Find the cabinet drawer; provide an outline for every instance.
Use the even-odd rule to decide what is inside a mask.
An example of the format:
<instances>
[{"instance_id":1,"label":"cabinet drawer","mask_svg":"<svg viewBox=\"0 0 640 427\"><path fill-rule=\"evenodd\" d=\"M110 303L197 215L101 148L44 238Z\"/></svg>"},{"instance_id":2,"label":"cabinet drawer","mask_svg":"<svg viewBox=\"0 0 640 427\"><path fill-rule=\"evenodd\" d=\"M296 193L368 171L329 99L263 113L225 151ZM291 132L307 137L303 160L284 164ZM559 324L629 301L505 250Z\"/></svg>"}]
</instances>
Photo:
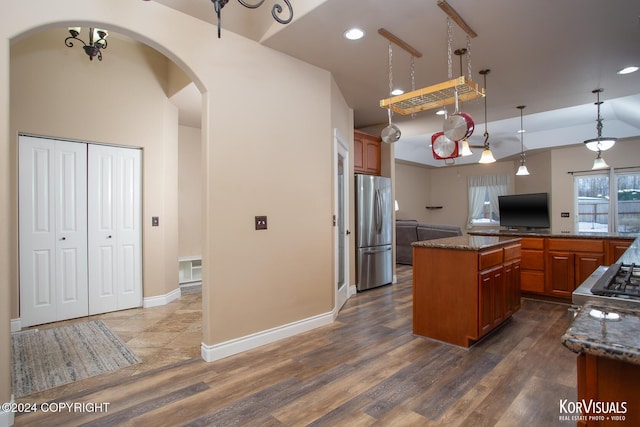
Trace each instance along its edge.
<instances>
[{"instance_id":1,"label":"cabinet drawer","mask_svg":"<svg viewBox=\"0 0 640 427\"><path fill-rule=\"evenodd\" d=\"M548 248L551 252L553 250L562 251L581 252L604 253L604 241L600 239L550 239L548 241Z\"/></svg>"},{"instance_id":2,"label":"cabinet drawer","mask_svg":"<svg viewBox=\"0 0 640 427\"><path fill-rule=\"evenodd\" d=\"M540 271L529 271L521 270L521 275L520 280L521 291L525 292L529 292L541 294L544 294L545 290L545 277L544 272Z\"/></svg>"},{"instance_id":3,"label":"cabinet drawer","mask_svg":"<svg viewBox=\"0 0 640 427\"><path fill-rule=\"evenodd\" d=\"M523 249L521 255L521 265L522 269L537 270L544 271L544 252L539 250L531 250Z\"/></svg>"},{"instance_id":4,"label":"cabinet drawer","mask_svg":"<svg viewBox=\"0 0 640 427\"><path fill-rule=\"evenodd\" d=\"M540 250L544 249L544 240L543 238L539 238L523 237L521 241L521 245L522 249L536 249Z\"/></svg>"},{"instance_id":5,"label":"cabinet drawer","mask_svg":"<svg viewBox=\"0 0 640 427\"><path fill-rule=\"evenodd\" d=\"M504 247L504 261L507 261L515 259L520 258L521 252L521 247L520 243L515 245L511 245L511 246Z\"/></svg>"},{"instance_id":6,"label":"cabinet drawer","mask_svg":"<svg viewBox=\"0 0 640 427\"><path fill-rule=\"evenodd\" d=\"M503 248L492 250L484 252L479 254L479 269L482 270L489 268L502 263L503 259Z\"/></svg>"}]
</instances>

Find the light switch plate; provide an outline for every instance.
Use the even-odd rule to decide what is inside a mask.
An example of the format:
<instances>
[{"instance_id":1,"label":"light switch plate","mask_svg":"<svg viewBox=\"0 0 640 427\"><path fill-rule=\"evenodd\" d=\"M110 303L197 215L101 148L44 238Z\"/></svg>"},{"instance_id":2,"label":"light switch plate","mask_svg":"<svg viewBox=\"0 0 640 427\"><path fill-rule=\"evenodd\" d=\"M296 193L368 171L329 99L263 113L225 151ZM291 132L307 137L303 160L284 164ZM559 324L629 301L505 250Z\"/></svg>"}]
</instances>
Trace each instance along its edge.
<instances>
[{"instance_id":1,"label":"light switch plate","mask_svg":"<svg viewBox=\"0 0 640 427\"><path fill-rule=\"evenodd\" d=\"M155 216L153 217L152 218L152 226L156 227L159 226L159 217Z\"/></svg>"}]
</instances>

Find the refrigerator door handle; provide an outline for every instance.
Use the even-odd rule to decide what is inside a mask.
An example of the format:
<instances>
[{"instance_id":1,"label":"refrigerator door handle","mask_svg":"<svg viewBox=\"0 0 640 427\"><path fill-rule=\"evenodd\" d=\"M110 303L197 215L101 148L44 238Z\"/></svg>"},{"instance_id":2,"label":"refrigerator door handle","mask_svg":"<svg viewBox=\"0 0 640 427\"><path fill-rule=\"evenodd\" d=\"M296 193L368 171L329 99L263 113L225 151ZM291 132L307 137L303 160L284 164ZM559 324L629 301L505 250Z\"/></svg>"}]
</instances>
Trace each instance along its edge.
<instances>
[{"instance_id":1,"label":"refrigerator door handle","mask_svg":"<svg viewBox=\"0 0 640 427\"><path fill-rule=\"evenodd\" d=\"M380 190L376 189L375 195L376 209L375 216L376 226L376 230L378 234L381 233L382 229L382 203L381 199Z\"/></svg>"},{"instance_id":2,"label":"refrigerator door handle","mask_svg":"<svg viewBox=\"0 0 640 427\"><path fill-rule=\"evenodd\" d=\"M369 254L373 254L388 251L392 250L391 249L391 247L386 247L382 248L369 250L367 250L362 253L366 255Z\"/></svg>"}]
</instances>

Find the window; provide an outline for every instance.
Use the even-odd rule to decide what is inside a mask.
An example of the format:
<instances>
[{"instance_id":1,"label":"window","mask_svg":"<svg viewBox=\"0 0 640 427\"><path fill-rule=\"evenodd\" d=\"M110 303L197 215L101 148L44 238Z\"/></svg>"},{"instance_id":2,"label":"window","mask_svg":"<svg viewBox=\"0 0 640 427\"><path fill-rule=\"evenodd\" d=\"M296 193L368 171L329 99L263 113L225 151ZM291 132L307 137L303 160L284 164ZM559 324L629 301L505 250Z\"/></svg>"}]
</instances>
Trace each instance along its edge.
<instances>
[{"instance_id":1,"label":"window","mask_svg":"<svg viewBox=\"0 0 640 427\"><path fill-rule=\"evenodd\" d=\"M640 233L640 170L639 172L621 173L616 175L617 187L617 204L615 230L618 232L627 232Z\"/></svg>"},{"instance_id":2,"label":"window","mask_svg":"<svg viewBox=\"0 0 640 427\"><path fill-rule=\"evenodd\" d=\"M499 225L499 217L498 196L504 195L508 194L510 186L510 178L508 174L502 174L500 175L470 176L468 180L469 214L468 223L469 228L475 225Z\"/></svg>"},{"instance_id":3,"label":"window","mask_svg":"<svg viewBox=\"0 0 640 427\"><path fill-rule=\"evenodd\" d=\"M579 232L607 232L612 231L628 233L629 232L636 233L640 232L640 171L617 172L613 170L607 173L575 176L574 181L577 210L577 228ZM612 199L610 194L616 194Z\"/></svg>"}]
</instances>

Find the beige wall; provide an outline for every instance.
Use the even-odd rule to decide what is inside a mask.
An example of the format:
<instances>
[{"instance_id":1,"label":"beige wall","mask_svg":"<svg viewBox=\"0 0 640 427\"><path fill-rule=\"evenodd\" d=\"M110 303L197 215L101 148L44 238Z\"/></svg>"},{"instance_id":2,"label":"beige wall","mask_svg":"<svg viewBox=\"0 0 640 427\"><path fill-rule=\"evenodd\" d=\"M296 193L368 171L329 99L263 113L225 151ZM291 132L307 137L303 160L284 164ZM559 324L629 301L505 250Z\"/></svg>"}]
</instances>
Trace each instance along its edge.
<instances>
[{"instance_id":1,"label":"beige wall","mask_svg":"<svg viewBox=\"0 0 640 427\"><path fill-rule=\"evenodd\" d=\"M396 213L396 219L405 220L414 219L422 223L427 223L429 219L428 213L425 208L430 200L430 173L432 169L399 161L396 161L395 170L395 196L398 203L399 209Z\"/></svg>"},{"instance_id":2,"label":"beige wall","mask_svg":"<svg viewBox=\"0 0 640 427\"><path fill-rule=\"evenodd\" d=\"M569 172L589 172L596 154L588 150L582 144L528 155L526 163L530 172L530 176L515 176L519 161L499 161L490 165L477 164L436 168L426 168L396 161L396 193L400 209L396 217L400 219L415 219L425 223L458 225L465 231L468 211L467 177L474 175L508 173L512 175L512 193L517 194L544 192L550 193L550 207L551 227L553 232L574 232L574 200L573 177ZM611 167L617 168L636 167L640 166L640 139L620 140L612 149L602 155ZM444 208L431 211L424 209L425 205L442 206ZM570 219L561 218L560 212L570 212Z\"/></svg>"},{"instance_id":3,"label":"beige wall","mask_svg":"<svg viewBox=\"0 0 640 427\"><path fill-rule=\"evenodd\" d=\"M468 202L467 180L469 176L480 175L489 175L507 173L514 175L514 161L501 161L487 165L474 164L470 165L450 166L435 168L425 168L396 161L396 191L400 208L398 218L405 219L416 219L421 222L432 224L443 224L460 226L464 232L467 228ZM443 207L436 209L426 209L426 206ZM512 175L511 183L513 188L514 180Z\"/></svg>"},{"instance_id":4,"label":"beige wall","mask_svg":"<svg viewBox=\"0 0 640 427\"><path fill-rule=\"evenodd\" d=\"M179 248L178 253L179 257L202 256L203 237L202 216L203 205L202 200L202 158L201 129L184 126L179 126L178 161L178 178L179 238Z\"/></svg>"},{"instance_id":5,"label":"beige wall","mask_svg":"<svg viewBox=\"0 0 640 427\"><path fill-rule=\"evenodd\" d=\"M515 194L540 193L552 193L551 150L539 153L526 155L526 164L530 174L529 176L515 176ZM514 162L516 170L520 164L519 160Z\"/></svg>"},{"instance_id":6,"label":"beige wall","mask_svg":"<svg viewBox=\"0 0 640 427\"><path fill-rule=\"evenodd\" d=\"M167 59L151 48L127 39L114 37L105 53L103 62L90 61L80 48L69 49L62 42L67 32L63 29L52 29L32 35L13 44L11 50L11 157L17 160L17 136L18 132L75 140L138 147L143 148L143 280L145 297L167 294L177 287L177 232L174 224L177 220L177 109L168 102L163 87L166 81ZM16 258L11 270L12 297L11 317L18 318L19 296ZM17 251L17 201L15 193L11 203L14 207L12 246ZM160 216L160 227L150 227L152 216ZM15 161L12 165L12 181L16 182L17 170Z\"/></svg>"},{"instance_id":7,"label":"beige wall","mask_svg":"<svg viewBox=\"0 0 640 427\"><path fill-rule=\"evenodd\" d=\"M85 0L35 1L11 1L0 18L0 83L4 89L0 95L0 158L8 168L1 168L0 204L5 210L0 223L0 279L0 303L5 307L0 334L0 401L10 400L9 307L9 283L15 280L17 257L15 234L10 235L15 207L15 171L8 172L15 159L14 139L9 124L9 41L26 32L37 32L44 27L94 22L113 31L142 39L181 66L203 93L202 147L203 195L203 344L212 345L332 311L334 302L333 269L332 186L333 126L346 126L342 134L349 135L352 129L352 113L334 89L331 74L228 32L218 41L211 25L172 11L158 3L123 0L92 0L89 8ZM177 143L168 148L168 140L178 136L177 123L162 123L172 111L165 97L158 97L153 119L143 116L145 133L139 134L137 124L128 122L130 106L147 95L154 99L156 92L146 93L142 83L140 92L123 98L112 113L123 122L110 121L98 136L87 130L77 132L76 138L111 142L121 135L116 129L133 127L131 141L160 140L161 151L145 154L145 180L155 184L145 183L145 219L152 215L172 215L177 208L177 172L170 171L164 179L166 165L177 162ZM145 251L157 247L161 254L152 260L145 252L144 262L148 265L168 264L159 270L158 282L169 281L166 270L173 269L176 275L178 218L168 218L169 231L145 229ZM269 230L254 231L254 215L268 215ZM84 85L85 91L77 106L92 106L92 85ZM66 135L70 132L65 126L31 132ZM90 65L105 65L116 44L111 44L103 62ZM41 72L40 77L46 81L47 73ZM56 99L66 99L66 92Z\"/></svg>"},{"instance_id":8,"label":"beige wall","mask_svg":"<svg viewBox=\"0 0 640 427\"><path fill-rule=\"evenodd\" d=\"M573 175L568 172L590 172L596 153L588 150L581 145L551 151L551 171L552 181L551 204L550 209L552 232L574 231L578 228L574 223L575 219ZM608 165L615 168L640 167L640 138L618 141L614 147L602 154ZM570 212L570 218L561 218L561 212Z\"/></svg>"}]
</instances>

